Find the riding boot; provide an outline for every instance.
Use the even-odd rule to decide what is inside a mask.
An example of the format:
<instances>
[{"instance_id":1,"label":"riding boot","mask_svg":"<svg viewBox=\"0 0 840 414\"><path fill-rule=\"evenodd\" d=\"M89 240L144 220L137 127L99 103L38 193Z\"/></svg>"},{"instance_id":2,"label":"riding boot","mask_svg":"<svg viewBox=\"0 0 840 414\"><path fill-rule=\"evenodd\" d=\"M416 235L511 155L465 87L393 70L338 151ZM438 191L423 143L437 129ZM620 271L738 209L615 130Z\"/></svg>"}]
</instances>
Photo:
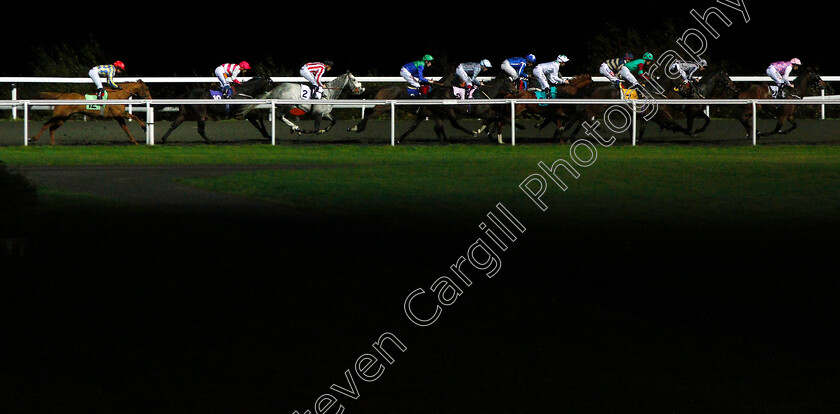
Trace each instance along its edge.
<instances>
[{"instance_id":1,"label":"riding boot","mask_svg":"<svg viewBox=\"0 0 840 414\"><path fill-rule=\"evenodd\" d=\"M104 97L105 92L104 88L99 88L96 93L97 100L102 100Z\"/></svg>"}]
</instances>

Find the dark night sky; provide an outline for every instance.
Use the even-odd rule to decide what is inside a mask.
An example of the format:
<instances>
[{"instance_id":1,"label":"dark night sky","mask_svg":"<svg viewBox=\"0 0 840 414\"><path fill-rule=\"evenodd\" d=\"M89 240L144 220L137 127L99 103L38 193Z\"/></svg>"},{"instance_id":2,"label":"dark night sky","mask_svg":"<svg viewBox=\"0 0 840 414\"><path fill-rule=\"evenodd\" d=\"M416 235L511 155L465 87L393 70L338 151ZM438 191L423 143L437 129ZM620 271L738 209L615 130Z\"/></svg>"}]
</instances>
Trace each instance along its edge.
<instances>
[{"instance_id":1,"label":"dark night sky","mask_svg":"<svg viewBox=\"0 0 840 414\"><path fill-rule=\"evenodd\" d=\"M343 5L339 7L326 4L310 9L308 5L268 2L263 5L237 5L229 11L203 4L197 10L183 12L183 4L131 8L122 3L98 9L102 23L97 26L91 12L76 5L59 13L73 25L52 24L49 19L18 19L11 27L17 41L4 47L8 62L26 62L29 46L48 45L59 39L70 44L77 44L94 35L110 58L126 61L129 76L212 76L212 70L220 63L245 60L257 65L270 56L276 67L294 71L305 61L333 59L336 71L350 70L359 75L397 76L400 66L427 53L445 54L452 61L476 61L486 57L497 66L506 57L534 53L540 61L548 61L562 52L572 59L564 73L597 73L597 67L576 66L608 22L640 31L662 29L665 18L673 18L678 32L701 26L689 14L693 8L700 13L715 5L734 22L729 28L712 18L721 38L710 38L706 55L711 63L726 59L745 69L734 74L761 74L770 62L798 57L807 65L814 64L825 75L831 75L840 59L823 51L828 41L821 33L833 24L832 17L818 10L784 13L767 2L746 2L751 22L745 23L740 12L721 3L706 0L652 6L625 13L627 3L609 1L579 5L563 2L541 4L543 11L525 3L514 7L484 4L461 11L444 2L425 2L415 11L394 8L381 17L365 10L370 6ZM4 75L29 75L27 65L6 65ZM679 50L675 40L669 45L650 45L653 50ZM32 30L31 37L21 34ZM23 12L30 17L35 11Z\"/></svg>"}]
</instances>

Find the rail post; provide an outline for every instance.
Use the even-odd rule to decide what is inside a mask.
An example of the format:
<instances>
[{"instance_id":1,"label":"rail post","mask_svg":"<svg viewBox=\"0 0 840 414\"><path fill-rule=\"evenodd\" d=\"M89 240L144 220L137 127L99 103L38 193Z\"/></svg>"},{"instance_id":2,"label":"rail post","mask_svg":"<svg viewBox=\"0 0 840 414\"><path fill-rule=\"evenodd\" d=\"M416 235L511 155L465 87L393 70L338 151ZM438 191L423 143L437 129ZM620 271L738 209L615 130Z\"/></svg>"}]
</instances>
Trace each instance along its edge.
<instances>
[{"instance_id":1,"label":"rail post","mask_svg":"<svg viewBox=\"0 0 840 414\"><path fill-rule=\"evenodd\" d=\"M510 103L511 113L510 111L511 123L511 145L515 147L515 101L511 99ZM498 132L501 134L501 131Z\"/></svg>"},{"instance_id":2,"label":"rail post","mask_svg":"<svg viewBox=\"0 0 840 414\"><path fill-rule=\"evenodd\" d=\"M11 100L17 100L17 88L15 83L11 83ZM15 120L17 119L17 108L13 107L11 111L12 115L12 119Z\"/></svg>"},{"instance_id":3,"label":"rail post","mask_svg":"<svg viewBox=\"0 0 840 414\"><path fill-rule=\"evenodd\" d=\"M154 147L154 112L150 101L146 101L146 144Z\"/></svg>"},{"instance_id":4,"label":"rail post","mask_svg":"<svg viewBox=\"0 0 840 414\"><path fill-rule=\"evenodd\" d=\"M28 130L29 112L28 101L23 101L23 118L24 116L23 124L24 138L23 136L24 142L24 146L28 146Z\"/></svg>"},{"instance_id":5,"label":"rail post","mask_svg":"<svg viewBox=\"0 0 840 414\"><path fill-rule=\"evenodd\" d=\"M275 122L276 118L276 103L273 99L270 103L271 103L270 115L271 121L271 144L272 146L276 145L276 126Z\"/></svg>"},{"instance_id":6,"label":"rail post","mask_svg":"<svg viewBox=\"0 0 840 414\"><path fill-rule=\"evenodd\" d=\"M752 144L755 146L757 143L757 108L756 101L752 99L751 103L752 107Z\"/></svg>"},{"instance_id":7,"label":"rail post","mask_svg":"<svg viewBox=\"0 0 840 414\"><path fill-rule=\"evenodd\" d=\"M631 100L632 109L631 128L632 128L631 137L632 146L636 146L636 139L637 133L636 129L637 119L637 112L636 99Z\"/></svg>"},{"instance_id":8,"label":"rail post","mask_svg":"<svg viewBox=\"0 0 840 414\"><path fill-rule=\"evenodd\" d=\"M391 140L391 146L395 146L395 101L391 100L393 101L390 101L390 112L391 112L390 116L391 116L390 120Z\"/></svg>"}]
</instances>

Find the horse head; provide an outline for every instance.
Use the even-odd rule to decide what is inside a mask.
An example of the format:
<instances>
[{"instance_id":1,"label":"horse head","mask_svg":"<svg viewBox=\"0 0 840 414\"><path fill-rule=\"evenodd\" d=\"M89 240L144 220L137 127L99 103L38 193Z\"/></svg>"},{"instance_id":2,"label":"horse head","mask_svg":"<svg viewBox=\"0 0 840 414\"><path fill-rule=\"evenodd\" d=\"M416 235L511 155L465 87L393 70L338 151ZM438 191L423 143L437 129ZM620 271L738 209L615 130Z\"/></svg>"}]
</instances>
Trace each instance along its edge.
<instances>
[{"instance_id":1,"label":"horse head","mask_svg":"<svg viewBox=\"0 0 840 414\"><path fill-rule=\"evenodd\" d=\"M356 95L360 95L364 90L361 83L356 78L349 70L346 73L339 76L329 83L331 87L327 90L334 90L334 96L339 96L344 89L349 89L352 94Z\"/></svg>"},{"instance_id":2,"label":"horse head","mask_svg":"<svg viewBox=\"0 0 840 414\"><path fill-rule=\"evenodd\" d=\"M713 89L718 86L722 86L729 89L731 91L737 93L739 90L736 84L732 80L726 71L722 69L715 69L708 74L702 77L701 82L700 80L701 85L711 85L712 90Z\"/></svg>"},{"instance_id":3,"label":"horse head","mask_svg":"<svg viewBox=\"0 0 840 414\"><path fill-rule=\"evenodd\" d=\"M145 82L139 79L135 82L127 82L122 84L123 89L127 91L131 96L141 99L151 99L151 97L149 89Z\"/></svg>"},{"instance_id":4,"label":"horse head","mask_svg":"<svg viewBox=\"0 0 840 414\"><path fill-rule=\"evenodd\" d=\"M816 69L811 67L806 67L803 71L803 75L798 76L796 80L796 84L797 88L804 86L803 90L812 87L823 90L828 87L827 83L823 81L821 77Z\"/></svg>"}]
</instances>

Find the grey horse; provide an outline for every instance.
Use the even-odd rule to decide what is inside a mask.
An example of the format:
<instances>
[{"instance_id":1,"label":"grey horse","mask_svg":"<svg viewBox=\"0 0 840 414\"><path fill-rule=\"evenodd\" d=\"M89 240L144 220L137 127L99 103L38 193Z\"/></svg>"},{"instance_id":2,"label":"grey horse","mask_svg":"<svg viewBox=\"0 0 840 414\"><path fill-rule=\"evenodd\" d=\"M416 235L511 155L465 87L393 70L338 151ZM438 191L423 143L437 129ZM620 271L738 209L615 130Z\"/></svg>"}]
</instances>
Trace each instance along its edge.
<instances>
[{"instance_id":1,"label":"grey horse","mask_svg":"<svg viewBox=\"0 0 840 414\"><path fill-rule=\"evenodd\" d=\"M323 134L327 132L335 125L336 121L331 115L333 105L315 103L319 100L313 99L307 103L294 105L290 104L281 104L276 107L276 116L289 126L292 132L297 132L298 134L309 133ZM349 71L328 82L324 82L324 89L322 99L337 99L345 89L349 89L353 94L358 95L363 91L361 83L357 81L354 75ZM303 86L298 83L279 83L276 87L258 97L258 99L299 100L308 97L308 86ZM314 130L303 130L285 116L294 109L305 112L311 113L314 119ZM243 116L257 106L251 104L243 109L239 116ZM320 125L322 118L330 121L329 125L321 130Z\"/></svg>"}]
</instances>

